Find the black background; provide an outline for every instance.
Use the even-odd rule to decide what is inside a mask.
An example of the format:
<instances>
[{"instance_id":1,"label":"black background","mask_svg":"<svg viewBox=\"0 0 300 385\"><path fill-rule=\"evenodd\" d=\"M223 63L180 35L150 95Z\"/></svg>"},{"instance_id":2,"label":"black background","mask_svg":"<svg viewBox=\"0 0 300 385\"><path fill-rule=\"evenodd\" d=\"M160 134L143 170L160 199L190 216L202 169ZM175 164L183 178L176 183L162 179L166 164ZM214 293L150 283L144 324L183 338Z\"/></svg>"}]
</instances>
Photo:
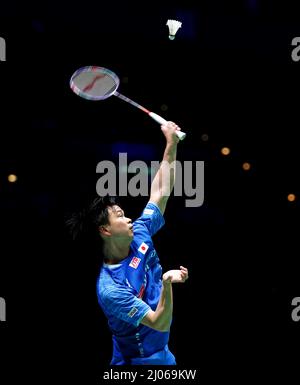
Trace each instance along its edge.
<instances>
[{"instance_id":1,"label":"black background","mask_svg":"<svg viewBox=\"0 0 300 385\"><path fill-rule=\"evenodd\" d=\"M36 367L44 369L44 376L64 379L69 383L89 376L87 383L98 383L111 355L110 333L96 300L95 283L100 263L92 254L73 245L65 234L64 216L81 206L95 192L97 163L102 160L116 160L116 143L124 143L131 160L160 160L164 146L164 139L157 124L136 109L113 97L102 102L89 102L74 95L69 88L69 78L77 68L87 65L99 65L115 71L121 79L120 92L179 125L187 132L187 138L178 147L178 160L205 160L205 202L200 208L186 208L184 198L171 197L165 214L166 225L154 239L164 270L183 264L189 268L191 278L184 286L174 287L174 316L170 345L181 367L198 367L206 378L218 376L229 379L287 377L295 372L297 336L299 325L291 319L291 300L299 295L298 242L299 202L289 203L286 198L289 192L299 193L298 102L300 63L291 59L291 40L300 33L296 2L244 1L228 3L219 1L195 3L190 1L143 4L139 2L108 2L20 4L1 5L0 36L6 40L7 60L0 63L1 94L0 177L1 256L0 269L0 295L7 301L7 322L0 325L4 369L9 362L15 369L8 375L41 380ZM134 219L140 214L147 198L123 198L125 212ZM173 41L169 41L166 21L172 18L180 20L184 23ZM226 145L233 150L228 158L221 157L220 148ZM18 175L17 183L9 184L6 177L10 172ZM245 160L253 166L247 174L240 167ZM202 141L202 134L208 134L209 141ZM163 103L169 107L165 112L160 109Z\"/></svg>"}]
</instances>

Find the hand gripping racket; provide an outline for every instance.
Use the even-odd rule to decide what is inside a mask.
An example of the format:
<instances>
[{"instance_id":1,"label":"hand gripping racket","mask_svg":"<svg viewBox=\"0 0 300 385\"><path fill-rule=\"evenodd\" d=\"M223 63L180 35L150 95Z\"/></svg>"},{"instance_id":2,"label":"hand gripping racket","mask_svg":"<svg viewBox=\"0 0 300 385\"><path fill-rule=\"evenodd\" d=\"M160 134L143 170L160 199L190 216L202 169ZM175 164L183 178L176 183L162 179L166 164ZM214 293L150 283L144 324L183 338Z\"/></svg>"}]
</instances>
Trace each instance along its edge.
<instances>
[{"instance_id":1,"label":"hand gripping racket","mask_svg":"<svg viewBox=\"0 0 300 385\"><path fill-rule=\"evenodd\" d=\"M123 100L138 108L149 115L153 119L160 124L167 124L167 121L157 114L150 111L117 91L120 81L117 75L113 72L105 68L96 66L86 66L75 71L70 80L70 87L79 96L89 100L103 100L113 95L118 97ZM180 140L184 139L187 134L181 131L176 131L176 134Z\"/></svg>"}]
</instances>

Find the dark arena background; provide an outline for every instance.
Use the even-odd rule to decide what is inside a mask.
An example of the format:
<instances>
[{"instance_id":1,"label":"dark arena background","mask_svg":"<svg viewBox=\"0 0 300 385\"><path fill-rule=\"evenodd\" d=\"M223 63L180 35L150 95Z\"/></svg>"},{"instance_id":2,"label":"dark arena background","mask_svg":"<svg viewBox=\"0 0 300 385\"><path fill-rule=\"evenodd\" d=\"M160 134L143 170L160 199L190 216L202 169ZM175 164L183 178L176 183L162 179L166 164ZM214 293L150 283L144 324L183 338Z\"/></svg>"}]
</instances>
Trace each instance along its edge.
<instances>
[{"instance_id":1,"label":"dark arena background","mask_svg":"<svg viewBox=\"0 0 300 385\"><path fill-rule=\"evenodd\" d=\"M96 192L96 166L100 161L109 160L118 165L118 153L127 152L129 161L142 160L147 163L161 160L165 142L159 125L142 112L115 97L97 102L83 100L69 89L69 80L74 71L83 66L96 65L112 69L120 78L120 92L167 119L176 122L188 135L178 146L178 161L204 161L204 203L198 207L186 207L186 196L170 196L165 215L166 225L153 239L164 271L184 265L190 269L187 284L174 286L174 312L169 345L181 369L195 368L198 372L197 383L235 382L242 385L248 378L269 385L275 378L288 385L299 369L299 311L292 313L300 301L291 302L300 295L299 274L299 114L300 62L293 39L300 36L299 6L292 1L246 0L227 2L218 0L195 2L187 0L154 2L128 1L91 1L82 3L45 1L34 4L7 2L0 7L1 60L0 65L1 94L0 169L0 296L6 302L6 320L0 323L0 384L11 383L16 378L36 383L54 382L92 384L109 383L102 378L111 358L111 338L106 320L97 303L95 284L101 261L95 257L93 250L71 242L64 225L66 216L84 205ZM127 215L134 219L138 217L148 198L125 196L120 199ZM183 22L174 40L168 39L167 19L175 19Z\"/></svg>"}]
</instances>

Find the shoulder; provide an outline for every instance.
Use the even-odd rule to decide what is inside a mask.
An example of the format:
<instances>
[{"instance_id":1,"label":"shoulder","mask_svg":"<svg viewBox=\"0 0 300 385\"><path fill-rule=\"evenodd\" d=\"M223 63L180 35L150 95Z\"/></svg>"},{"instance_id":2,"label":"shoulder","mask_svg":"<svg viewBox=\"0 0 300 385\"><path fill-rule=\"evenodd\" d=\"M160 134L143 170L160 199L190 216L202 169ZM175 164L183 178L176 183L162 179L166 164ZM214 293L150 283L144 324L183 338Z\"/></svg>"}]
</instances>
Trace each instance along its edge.
<instances>
[{"instance_id":1,"label":"shoulder","mask_svg":"<svg viewBox=\"0 0 300 385\"><path fill-rule=\"evenodd\" d=\"M120 283L117 283L113 277L113 276L117 276L122 275L123 270L123 266L121 265L115 265L115 266L108 269L105 264L101 267L101 271L98 277L96 285L97 287L97 292L101 297L105 297L109 295L111 293L117 292L120 288Z\"/></svg>"},{"instance_id":2,"label":"shoulder","mask_svg":"<svg viewBox=\"0 0 300 385\"><path fill-rule=\"evenodd\" d=\"M98 289L98 295L102 302L105 303L110 302L117 301L128 296L131 296L132 294L129 287L115 283L107 286L100 285Z\"/></svg>"},{"instance_id":3,"label":"shoulder","mask_svg":"<svg viewBox=\"0 0 300 385\"><path fill-rule=\"evenodd\" d=\"M140 216L136 220L134 223L135 224L145 225L148 221L158 220L162 223L164 223L164 218L158 206L154 203L150 201L149 201L143 210Z\"/></svg>"},{"instance_id":4,"label":"shoulder","mask_svg":"<svg viewBox=\"0 0 300 385\"><path fill-rule=\"evenodd\" d=\"M158 204L152 203L154 202L149 201L143 211L139 218L134 222L134 224L137 230L141 229L141 232L143 228L149 232L151 236L155 234L165 223L164 217L163 217L162 213L157 205Z\"/></svg>"}]
</instances>

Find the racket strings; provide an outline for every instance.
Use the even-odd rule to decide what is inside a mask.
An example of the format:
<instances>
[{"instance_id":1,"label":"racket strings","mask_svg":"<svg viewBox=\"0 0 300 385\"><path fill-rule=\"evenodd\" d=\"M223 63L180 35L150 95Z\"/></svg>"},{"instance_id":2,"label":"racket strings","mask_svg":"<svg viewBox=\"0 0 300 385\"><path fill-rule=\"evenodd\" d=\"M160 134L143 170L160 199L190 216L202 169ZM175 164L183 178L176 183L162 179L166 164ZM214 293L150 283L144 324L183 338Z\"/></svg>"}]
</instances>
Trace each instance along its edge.
<instances>
[{"instance_id":1,"label":"racket strings","mask_svg":"<svg viewBox=\"0 0 300 385\"><path fill-rule=\"evenodd\" d=\"M103 69L95 69L91 67L87 67L77 73L72 78L71 83L71 87L74 92L83 97L87 99L98 100L105 99L111 96L115 92L119 85L119 79Z\"/></svg>"},{"instance_id":2,"label":"racket strings","mask_svg":"<svg viewBox=\"0 0 300 385\"><path fill-rule=\"evenodd\" d=\"M114 93L118 86L114 79L106 75L106 76L97 75L93 80L92 82L93 84L90 90L86 91L83 92L87 92L93 95L101 97L105 97L109 96L113 93Z\"/></svg>"}]
</instances>

